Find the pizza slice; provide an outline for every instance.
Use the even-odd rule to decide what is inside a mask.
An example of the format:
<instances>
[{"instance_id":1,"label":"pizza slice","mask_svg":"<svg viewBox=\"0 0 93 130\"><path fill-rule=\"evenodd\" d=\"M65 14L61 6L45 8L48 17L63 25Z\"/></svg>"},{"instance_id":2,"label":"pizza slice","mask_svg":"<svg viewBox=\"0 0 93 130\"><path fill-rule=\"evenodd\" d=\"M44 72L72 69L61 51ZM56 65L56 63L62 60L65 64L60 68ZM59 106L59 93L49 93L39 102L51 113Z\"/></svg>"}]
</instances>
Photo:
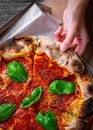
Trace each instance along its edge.
<instances>
[{"instance_id":1,"label":"pizza slice","mask_svg":"<svg viewBox=\"0 0 93 130\"><path fill-rule=\"evenodd\" d=\"M34 117L35 119L35 109L37 109L33 106L32 106L26 110L21 108L20 105L23 99L31 93L32 89L33 89L31 85L32 84L32 80L33 62L33 58L35 46L36 42L35 37L29 36L21 37L14 37L14 38L9 40L4 43L4 46L1 47L0 52L1 55L0 60L0 105L7 104L15 104L15 110L12 116L7 120L3 121L3 119L0 115L0 130L16 130L25 129L23 130L30 129L35 129L33 128L37 126L37 123L34 127L35 122ZM25 73L24 69L21 68L24 67L26 71L26 81L24 80L23 82L24 76L25 78L24 71ZM6 112L6 116L9 111L7 107ZM15 82L16 78L19 81ZM22 79L22 82L20 82L20 79ZM8 66L9 67L11 68L8 70ZM9 71L11 73L9 73L7 72ZM3 112L4 114L5 112L5 111ZM16 68L16 73L15 71ZM9 75L9 74L10 74L10 78ZM11 69L11 72L10 71ZM11 74L12 73L14 74Z\"/></svg>"},{"instance_id":2,"label":"pizza slice","mask_svg":"<svg viewBox=\"0 0 93 130\"><path fill-rule=\"evenodd\" d=\"M30 55L33 55L34 53L35 46L36 42L36 38L33 36L19 36L21 37L18 36L16 37L15 37L6 41L7 42L3 43L0 49L0 53L1 57L2 57L6 60L9 60L14 59L18 57L25 57L26 55L26 57Z\"/></svg>"},{"instance_id":3,"label":"pizza slice","mask_svg":"<svg viewBox=\"0 0 93 130\"><path fill-rule=\"evenodd\" d=\"M90 115L93 111L93 95L91 90L93 87L93 86L91 83L91 81L87 71L85 67L82 63L80 59L72 50L68 50L67 52L62 53L60 50L60 45L61 43L57 41L52 41L44 37L40 37L37 47L36 53L35 53L34 57L33 76L33 82L34 82L36 86L41 85L43 88L43 94L41 99L38 105L38 109L43 111L44 114L47 110L50 110L55 113L57 119L58 129L59 130L68 130L72 129L82 130L84 127L85 129L85 123L86 117ZM56 80L63 80L68 82L72 82L76 83L76 88L74 92L70 94L65 94L59 95L55 94L51 94L48 88L51 83L52 82Z\"/></svg>"}]
</instances>

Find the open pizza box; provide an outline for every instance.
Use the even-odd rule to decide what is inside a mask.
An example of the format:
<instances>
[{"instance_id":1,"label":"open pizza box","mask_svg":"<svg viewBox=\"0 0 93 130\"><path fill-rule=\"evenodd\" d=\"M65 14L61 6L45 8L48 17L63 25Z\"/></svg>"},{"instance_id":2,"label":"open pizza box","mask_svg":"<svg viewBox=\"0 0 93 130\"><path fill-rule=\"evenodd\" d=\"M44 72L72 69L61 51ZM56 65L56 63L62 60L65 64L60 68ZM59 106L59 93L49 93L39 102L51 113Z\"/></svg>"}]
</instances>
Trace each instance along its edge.
<instances>
[{"instance_id":1,"label":"open pizza box","mask_svg":"<svg viewBox=\"0 0 93 130\"><path fill-rule=\"evenodd\" d=\"M30 35L41 36L45 36L50 38L54 38L52 39L56 38L54 37L54 33L59 25L61 24L61 21L60 21L56 18L49 13L51 13L51 9L41 4L37 4L35 3L26 8L23 12L24 13L16 17L16 20L14 19L5 26L2 32L3 36L2 34L0 40L0 44L1 44L5 41L15 36L20 35Z\"/></svg>"}]
</instances>

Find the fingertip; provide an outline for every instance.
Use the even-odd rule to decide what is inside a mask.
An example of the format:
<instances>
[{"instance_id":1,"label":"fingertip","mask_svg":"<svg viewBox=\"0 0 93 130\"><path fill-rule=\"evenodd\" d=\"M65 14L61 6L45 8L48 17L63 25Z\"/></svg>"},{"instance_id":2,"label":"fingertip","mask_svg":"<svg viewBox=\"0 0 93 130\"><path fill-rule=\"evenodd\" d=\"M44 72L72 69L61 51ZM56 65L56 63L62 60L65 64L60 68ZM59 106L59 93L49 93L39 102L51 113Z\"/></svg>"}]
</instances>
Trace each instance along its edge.
<instances>
[{"instance_id":1,"label":"fingertip","mask_svg":"<svg viewBox=\"0 0 93 130\"><path fill-rule=\"evenodd\" d=\"M55 37L57 38L58 37L58 33L56 32L54 32Z\"/></svg>"},{"instance_id":2,"label":"fingertip","mask_svg":"<svg viewBox=\"0 0 93 130\"><path fill-rule=\"evenodd\" d=\"M57 40L58 40L59 42L60 38L59 34L55 32L54 34Z\"/></svg>"},{"instance_id":3,"label":"fingertip","mask_svg":"<svg viewBox=\"0 0 93 130\"><path fill-rule=\"evenodd\" d=\"M62 32L62 26L59 26L57 30L58 32Z\"/></svg>"},{"instance_id":4,"label":"fingertip","mask_svg":"<svg viewBox=\"0 0 93 130\"><path fill-rule=\"evenodd\" d=\"M70 48L72 44L72 43L66 36L66 38L63 42L63 43L66 47Z\"/></svg>"},{"instance_id":5,"label":"fingertip","mask_svg":"<svg viewBox=\"0 0 93 130\"><path fill-rule=\"evenodd\" d=\"M64 44L63 42L60 49L62 52L63 52L67 50L68 49L70 48Z\"/></svg>"},{"instance_id":6,"label":"fingertip","mask_svg":"<svg viewBox=\"0 0 93 130\"><path fill-rule=\"evenodd\" d=\"M61 39L59 34L58 33L54 33L54 34L56 38L56 40L57 40L61 42Z\"/></svg>"},{"instance_id":7,"label":"fingertip","mask_svg":"<svg viewBox=\"0 0 93 130\"><path fill-rule=\"evenodd\" d=\"M77 46L75 50L75 54L76 52L80 57L83 53L84 51L85 50L81 48L83 47Z\"/></svg>"},{"instance_id":8,"label":"fingertip","mask_svg":"<svg viewBox=\"0 0 93 130\"><path fill-rule=\"evenodd\" d=\"M55 37L56 36L60 35L59 34L58 31L54 32Z\"/></svg>"},{"instance_id":9,"label":"fingertip","mask_svg":"<svg viewBox=\"0 0 93 130\"><path fill-rule=\"evenodd\" d=\"M86 48L87 44L88 43L83 40L80 44L76 47L75 52L78 53L79 56L81 56L84 52Z\"/></svg>"},{"instance_id":10,"label":"fingertip","mask_svg":"<svg viewBox=\"0 0 93 130\"><path fill-rule=\"evenodd\" d=\"M59 26L56 31L55 33L57 34L61 34L62 32L62 26Z\"/></svg>"},{"instance_id":11,"label":"fingertip","mask_svg":"<svg viewBox=\"0 0 93 130\"><path fill-rule=\"evenodd\" d=\"M66 44L70 46L73 42L75 38L76 34L77 33L75 29L71 28L73 29L68 30L67 33L65 41L66 41Z\"/></svg>"}]
</instances>

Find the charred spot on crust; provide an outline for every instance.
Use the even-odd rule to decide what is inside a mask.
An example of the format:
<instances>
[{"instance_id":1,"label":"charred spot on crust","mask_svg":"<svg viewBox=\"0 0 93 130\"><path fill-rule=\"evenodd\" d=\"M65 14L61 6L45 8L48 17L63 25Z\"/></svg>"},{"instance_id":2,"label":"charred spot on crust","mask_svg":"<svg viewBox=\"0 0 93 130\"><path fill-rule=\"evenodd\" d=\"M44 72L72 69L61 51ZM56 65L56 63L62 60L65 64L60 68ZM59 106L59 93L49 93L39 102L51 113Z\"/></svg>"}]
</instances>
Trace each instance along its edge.
<instances>
[{"instance_id":1,"label":"charred spot on crust","mask_svg":"<svg viewBox=\"0 0 93 130\"><path fill-rule=\"evenodd\" d=\"M93 85L91 84L88 85L88 90L91 95L93 95Z\"/></svg>"},{"instance_id":2,"label":"charred spot on crust","mask_svg":"<svg viewBox=\"0 0 93 130\"><path fill-rule=\"evenodd\" d=\"M13 47L14 42L14 38L12 38L10 39L5 42L0 46L0 50L6 51L7 49L11 48L12 45Z\"/></svg>"},{"instance_id":3,"label":"charred spot on crust","mask_svg":"<svg viewBox=\"0 0 93 130\"><path fill-rule=\"evenodd\" d=\"M83 76L88 74L88 70L85 66L85 68L82 74L83 74Z\"/></svg>"},{"instance_id":4,"label":"charred spot on crust","mask_svg":"<svg viewBox=\"0 0 93 130\"><path fill-rule=\"evenodd\" d=\"M64 64L68 65L69 63L69 61L65 61L67 62Z\"/></svg>"},{"instance_id":5,"label":"charred spot on crust","mask_svg":"<svg viewBox=\"0 0 93 130\"><path fill-rule=\"evenodd\" d=\"M92 113L93 113L93 99L91 98L90 98L86 100L85 101L82 105L82 106L79 117L83 119L87 117Z\"/></svg>"},{"instance_id":6,"label":"charred spot on crust","mask_svg":"<svg viewBox=\"0 0 93 130\"><path fill-rule=\"evenodd\" d=\"M93 130L93 115L89 116L91 117L88 117L86 124L86 129L84 130Z\"/></svg>"},{"instance_id":7,"label":"charred spot on crust","mask_svg":"<svg viewBox=\"0 0 93 130\"><path fill-rule=\"evenodd\" d=\"M22 40L24 38L22 37L15 37L14 40Z\"/></svg>"},{"instance_id":8,"label":"charred spot on crust","mask_svg":"<svg viewBox=\"0 0 93 130\"><path fill-rule=\"evenodd\" d=\"M8 40L8 45L11 46L12 46L14 42L14 38L12 38Z\"/></svg>"},{"instance_id":9,"label":"charred spot on crust","mask_svg":"<svg viewBox=\"0 0 93 130\"><path fill-rule=\"evenodd\" d=\"M77 60L73 60L72 65L75 73L76 72L81 72L81 74L84 70L84 65L83 67L82 63L78 62Z\"/></svg>"},{"instance_id":10,"label":"charred spot on crust","mask_svg":"<svg viewBox=\"0 0 93 130\"><path fill-rule=\"evenodd\" d=\"M70 49L69 49L64 53L66 54L68 59L73 58L74 54L74 51Z\"/></svg>"},{"instance_id":11,"label":"charred spot on crust","mask_svg":"<svg viewBox=\"0 0 93 130\"><path fill-rule=\"evenodd\" d=\"M33 40L29 37L15 37L14 40L19 41L23 40L24 41L27 43L31 43L32 41Z\"/></svg>"},{"instance_id":12,"label":"charred spot on crust","mask_svg":"<svg viewBox=\"0 0 93 130\"><path fill-rule=\"evenodd\" d=\"M25 41L27 43L31 43L33 41L29 38L26 38Z\"/></svg>"},{"instance_id":13,"label":"charred spot on crust","mask_svg":"<svg viewBox=\"0 0 93 130\"><path fill-rule=\"evenodd\" d=\"M66 127L66 130L85 130L86 124L86 122L84 120L80 119L77 118L76 122L74 122L70 125Z\"/></svg>"},{"instance_id":14,"label":"charred spot on crust","mask_svg":"<svg viewBox=\"0 0 93 130\"><path fill-rule=\"evenodd\" d=\"M19 51L23 48L20 46L15 46L15 51L17 52L21 52Z\"/></svg>"},{"instance_id":15,"label":"charred spot on crust","mask_svg":"<svg viewBox=\"0 0 93 130\"><path fill-rule=\"evenodd\" d=\"M41 42L39 40L38 44L38 48L42 47L41 46Z\"/></svg>"},{"instance_id":16,"label":"charred spot on crust","mask_svg":"<svg viewBox=\"0 0 93 130\"><path fill-rule=\"evenodd\" d=\"M6 41L4 45L3 47L2 45L2 50L6 52L8 51L12 53L13 51L13 53L17 53L21 51L23 48L24 50L24 45L27 44L31 43L32 41L33 40L29 37L16 37L12 38Z\"/></svg>"}]
</instances>

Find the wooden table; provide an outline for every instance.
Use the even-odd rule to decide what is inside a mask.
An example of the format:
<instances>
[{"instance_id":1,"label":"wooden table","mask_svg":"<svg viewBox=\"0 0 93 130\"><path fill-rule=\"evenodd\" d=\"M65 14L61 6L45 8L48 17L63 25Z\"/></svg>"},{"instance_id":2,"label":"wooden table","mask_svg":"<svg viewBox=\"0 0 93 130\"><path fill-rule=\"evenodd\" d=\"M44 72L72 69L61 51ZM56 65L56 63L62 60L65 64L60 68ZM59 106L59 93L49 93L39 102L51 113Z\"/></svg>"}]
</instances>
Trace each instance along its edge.
<instances>
[{"instance_id":1,"label":"wooden table","mask_svg":"<svg viewBox=\"0 0 93 130\"><path fill-rule=\"evenodd\" d=\"M21 11L29 5L31 4L31 0L0 0L0 29L1 27L0 31L0 33L1 31L0 36L3 31L2 28L3 30L2 26L3 26L8 22ZM89 2L86 14L86 21L88 30L90 37L90 41L84 54L84 56L93 67L93 25L92 27L93 23L92 25L93 21L93 13L92 15L93 9L93 0L89 0L91 1ZM51 7L52 13L53 15L62 21L62 18L64 10L65 9L67 4L67 0L46 0L42 3L45 5ZM5 29L7 29L6 27Z\"/></svg>"},{"instance_id":2,"label":"wooden table","mask_svg":"<svg viewBox=\"0 0 93 130\"><path fill-rule=\"evenodd\" d=\"M0 0L0 27L4 26L8 21L9 23L9 19L10 20L15 16L27 6L31 3L31 0Z\"/></svg>"}]
</instances>

